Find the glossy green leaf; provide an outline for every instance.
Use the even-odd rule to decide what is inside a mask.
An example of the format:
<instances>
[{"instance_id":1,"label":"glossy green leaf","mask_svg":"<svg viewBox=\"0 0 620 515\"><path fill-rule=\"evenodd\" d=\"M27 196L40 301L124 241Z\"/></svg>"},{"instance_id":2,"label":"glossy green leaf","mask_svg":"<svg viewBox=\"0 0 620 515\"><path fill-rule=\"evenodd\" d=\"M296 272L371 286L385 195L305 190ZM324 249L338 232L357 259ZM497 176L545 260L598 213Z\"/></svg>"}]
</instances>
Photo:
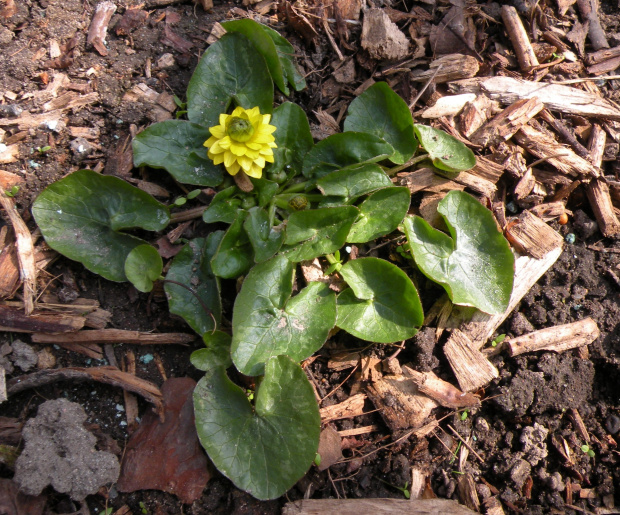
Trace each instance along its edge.
<instances>
[{"instance_id":1,"label":"glossy green leaf","mask_svg":"<svg viewBox=\"0 0 620 515\"><path fill-rule=\"evenodd\" d=\"M126 277L134 286L138 291L145 292L150 292L153 287L153 282L160 278L163 268L163 261L157 250L149 244L143 244L133 248L129 253L125 261L124 269Z\"/></svg>"},{"instance_id":2,"label":"glossy green leaf","mask_svg":"<svg viewBox=\"0 0 620 515\"><path fill-rule=\"evenodd\" d=\"M344 124L344 131L354 131L372 134L390 143L396 152L389 158L393 163L402 164L411 158L417 148L418 144L413 131L413 121L411 113L405 101L384 82L378 82L367 89L351 102Z\"/></svg>"},{"instance_id":3,"label":"glossy green leaf","mask_svg":"<svg viewBox=\"0 0 620 515\"><path fill-rule=\"evenodd\" d=\"M344 244L351 227L360 213L355 206L342 206L300 211L291 213L287 222L284 251L289 260L296 262L313 259L319 256L332 253L341 248Z\"/></svg>"},{"instance_id":4,"label":"glossy green leaf","mask_svg":"<svg viewBox=\"0 0 620 515\"><path fill-rule=\"evenodd\" d=\"M389 177L378 164L368 163L359 167L340 170L330 173L321 178L317 182L317 187L324 195L339 196L344 197L346 201L351 200L374 191L393 186Z\"/></svg>"},{"instance_id":5,"label":"glossy green leaf","mask_svg":"<svg viewBox=\"0 0 620 515\"><path fill-rule=\"evenodd\" d=\"M244 223L244 227L254 250L254 259L256 263L260 263L269 259L280 249L283 241L283 226L271 227L268 214L265 210L259 207L255 207L248 210L248 215Z\"/></svg>"},{"instance_id":6,"label":"glossy green leaf","mask_svg":"<svg viewBox=\"0 0 620 515\"><path fill-rule=\"evenodd\" d=\"M243 227L247 212L240 210L235 219L226 232L219 245L211 262L211 267L214 274L219 277L229 279L238 277L250 269L253 263L253 259L252 248L248 236Z\"/></svg>"},{"instance_id":7,"label":"glossy green leaf","mask_svg":"<svg viewBox=\"0 0 620 515\"><path fill-rule=\"evenodd\" d=\"M271 202L279 187L279 185L275 182L268 180L263 177L259 179L252 178L250 179L254 187L253 193L257 198L259 208L260 207L264 207Z\"/></svg>"},{"instance_id":8,"label":"glossy green leaf","mask_svg":"<svg viewBox=\"0 0 620 515\"><path fill-rule=\"evenodd\" d=\"M281 91L288 95L289 91L286 84L279 56L273 39L266 31L264 26L250 19L242 19L223 22L221 24L227 32L238 32L247 37L264 58L274 83Z\"/></svg>"},{"instance_id":9,"label":"glossy green leaf","mask_svg":"<svg viewBox=\"0 0 620 515\"><path fill-rule=\"evenodd\" d=\"M468 170L475 166L476 162L475 156L471 150L461 142L452 136L440 130L425 125L415 124L414 129L415 133L419 140L421 145L428 153L433 163L438 168L450 172L458 172Z\"/></svg>"},{"instance_id":10,"label":"glossy green leaf","mask_svg":"<svg viewBox=\"0 0 620 515\"><path fill-rule=\"evenodd\" d=\"M304 77L299 70L294 57L296 51L291 44L283 37L279 33L267 26L262 26L265 31L273 39L280 61L285 79L292 87L296 91L300 91L306 88L306 82ZM287 95L289 94L288 90L283 92Z\"/></svg>"},{"instance_id":11,"label":"glossy green leaf","mask_svg":"<svg viewBox=\"0 0 620 515\"><path fill-rule=\"evenodd\" d=\"M263 56L255 48L245 35L238 33L227 33L205 51L189 83L187 93L188 119L207 127L219 124L219 114L227 112L232 102L236 105L247 109L259 106L261 113L271 113L273 105L273 83Z\"/></svg>"},{"instance_id":12,"label":"glossy green leaf","mask_svg":"<svg viewBox=\"0 0 620 515\"><path fill-rule=\"evenodd\" d=\"M203 144L210 136L208 129L198 124L180 120L167 120L152 125L137 135L132 142L135 167L146 165L158 169L166 169L177 181L187 184L206 186L216 186L222 182L222 167L214 165L212 161L207 158L207 150Z\"/></svg>"},{"instance_id":13,"label":"glossy green leaf","mask_svg":"<svg viewBox=\"0 0 620 515\"><path fill-rule=\"evenodd\" d=\"M301 367L285 355L271 358L266 366L265 375L255 393L255 403L253 407L242 389L230 381L223 366L207 373L198 383L194 392L194 407L197 430L200 441L215 466L239 488L262 500L278 498L294 485L305 473L311 465L317 451L320 429L320 417L313 390Z\"/></svg>"},{"instance_id":14,"label":"glossy green leaf","mask_svg":"<svg viewBox=\"0 0 620 515\"><path fill-rule=\"evenodd\" d=\"M132 249L147 242L136 237L120 232L125 229L140 228L152 231L162 230L169 222L168 208L143 191L115 177L102 175L90 170L80 170L50 185L39 196L32 207L32 213L48 245L53 249L69 258L80 262L88 269L112 281L126 281L125 260Z\"/></svg>"},{"instance_id":15,"label":"glossy green leaf","mask_svg":"<svg viewBox=\"0 0 620 515\"><path fill-rule=\"evenodd\" d=\"M274 163L267 166L268 172L277 172L281 170L289 171L290 170L301 171L303 164L304 157L314 144L306 114L298 105L288 102L282 104L275 109L270 123L277 128L274 135L277 148L273 150L274 154Z\"/></svg>"},{"instance_id":16,"label":"glossy green leaf","mask_svg":"<svg viewBox=\"0 0 620 515\"><path fill-rule=\"evenodd\" d=\"M232 186L218 192L213 198L207 209L203 212L203 221L206 223L222 222L230 224L234 221L241 204L241 200L232 196L239 192L237 186Z\"/></svg>"},{"instance_id":17,"label":"glossy green leaf","mask_svg":"<svg viewBox=\"0 0 620 515\"><path fill-rule=\"evenodd\" d=\"M424 321L422 306L415 287L409 277L398 267L387 261L376 258L362 258L347 262L339 272L350 287L339 294L337 300L337 326L355 336L368 341L382 343L390 343L411 338Z\"/></svg>"},{"instance_id":18,"label":"glossy green leaf","mask_svg":"<svg viewBox=\"0 0 620 515\"><path fill-rule=\"evenodd\" d=\"M184 287L171 283L165 283L164 288L168 299L169 309L171 313L181 316L196 333L203 335L207 332L212 331L219 322L221 317L220 281L212 272L210 262L218 247L224 234L222 230L211 233L207 238L196 238L189 241L174 258L166 275L166 279L180 283L192 289L195 295Z\"/></svg>"},{"instance_id":19,"label":"glossy green leaf","mask_svg":"<svg viewBox=\"0 0 620 515\"><path fill-rule=\"evenodd\" d=\"M404 228L416 263L423 273L443 286L454 303L469 306L473 306L489 314L500 314L507 308L513 286L514 272L514 256L505 238L498 229L491 212L469 195L460 191L452 191L438 204L438 212L443 216L450 231L450 236L433 228L420 217L409 217L405 219Z\"/></svg>"},{"instance_id":20,"label":"glossy green leaf","mask_svg":"<svg viewBox=\"0 0 620 515\"><path fill-rule=\"evenodd\" d=\"M332 135L318 143L306 154L303 165L303 173L305 177L318 179L331 172L369 162L377 162L394 155L394 150L391 145L375 135L357 132L346 132Z\"/></svg>"},{"instance_id":21,"label":"glossy green leaf","mask_svg":"<svg viewBox=\"0 0 620 515\"><path fill-rule=\"evenodd\" d=\"M335 323L336 306L334 294L325 283L310 283L291 299L294 277L295 265L280 254L271 260L256 265L246 277L234 304L232 354L233 362L243 374L254 376L262 374L265 363L273 356L285 354L297 361L307 358L322 346Z\"/></svg>"},{"instance_id":22,"label":"glossy green leaf","mask_svg":"<svg viewBox=\"0 0 620 515\"><path fill-rule=\"evenodd\" d=\"M221 367L225 369L232 365L231 352L230 354L232 338L229 334L220 331L204 333L203 338L206 348L200 349L193 352L189 358L193 366L202 371L209 372Z\"/></svg>"},{"instance_id":23,"label":"glossy green leaf","mask_svg":"<svg viewBox=\"0 0 620 515\"><path fill-rule=\"evenodd\" d=\"M359 205L360 215L352 227L346 241L353 243L365 243L390 233L396 229L406 215L410 204L411 197L408 187L389 187L377 191L373 193Z\"/></svg>"}]
</instances>

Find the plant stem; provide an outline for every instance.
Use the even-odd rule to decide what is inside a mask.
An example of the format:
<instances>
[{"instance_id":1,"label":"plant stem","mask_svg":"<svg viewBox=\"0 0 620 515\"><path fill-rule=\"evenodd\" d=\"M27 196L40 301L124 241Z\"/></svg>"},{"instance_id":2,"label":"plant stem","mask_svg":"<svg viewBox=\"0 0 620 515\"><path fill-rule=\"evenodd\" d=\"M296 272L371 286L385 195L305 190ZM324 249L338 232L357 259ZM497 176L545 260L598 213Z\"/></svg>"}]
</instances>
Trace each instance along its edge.
<instances>
[{"instance_id":1,"label":"plant stem","mask_svg":"<svg viewBox=\"0 0 620 515\"><path fill-rule=\"evenodd\" d=\"M341 261L337 260L333 254L328 254L324 256L330 264L330 265L339 264L340 262Z\"/></svg>"},{"instance_id":2,"label":"plant stem","mask_svg":"<svg viewBox=\"0 0 620 515\"><path fill-rule=\"evenodd\" d=\"M170 217L170 223L177 223L182 222L196 218L200 218L204 212L207 208L207 206L199 206L199 207L179 212L172 213Z\"/></svg>"},{"instance_id":3,"label":"plant stem","mask_svg":"<svg viewBox=\"0 0 620 515\"><path fill-rule=\"evenodd\" d=\"M408 168L419 162L423 161L429 158L429 154L424 154L414 157L402 165L385 170L388 175L392 176L399 172Z\"/></svg>"},{"instance_id":4,"label":"plant stem","mask_svg":"<svg viewBox=\"0 0 620 515\"><path fill-rule=\"evenodd\" d=\"M302 181L304 182L297 183L292 185L288 188L282 192L282 194L297 193L299 193L305 191L308 181Z\"/></svg>"}]
</instances>

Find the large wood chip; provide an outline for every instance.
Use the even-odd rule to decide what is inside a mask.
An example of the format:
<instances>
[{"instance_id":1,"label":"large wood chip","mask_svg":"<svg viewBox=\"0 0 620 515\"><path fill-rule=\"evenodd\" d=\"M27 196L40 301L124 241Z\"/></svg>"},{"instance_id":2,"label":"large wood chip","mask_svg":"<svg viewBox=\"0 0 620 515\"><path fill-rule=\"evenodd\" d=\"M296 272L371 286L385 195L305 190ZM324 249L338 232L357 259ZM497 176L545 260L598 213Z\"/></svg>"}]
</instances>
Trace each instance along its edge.
<instances>
[{"instance_id":1,"label":"large wood chip","mask_svg":"<svg viewBox=\"0 0 620 515\"><path fill-rule=\"evenodd\" d=\"M283 507L282 515L323 515L327 513L336 513L340 515L358 515L362 514L385 515L401 515L405 513L409 515L438 515L442 514L459 515L471 515L477 513L459 504L455 501L443 499L427 499L421 500L389 499L306 499L288 503Z\"/></svg>"},{"instance_id":2,"label":"large wood chip","mask_svg":"<svg viewBox=\"0 0 620 515\"><path fill-rule=\"evenodd\" d=\"M351 418L364 414L363 408L366 398L367 398L365 394L357 394L350 397L341 403L334 405L325 407L320 409L320 414L322 423L340 419Z\"/></svg>"},{"instance_id":3,"label":"large wood chip","mask_svg":"<svg viewBox=\"0 0 620 515\"><path fill-rule=\"evenodd\" d=\"M479 62L475 57L467 55L457 54L449 54L434 60L426 70L416 70L411 73L411 80L418 82L424 82L430 79L434 76L434 83L439 84L473 77L479 72Z\"/></svg>"},{"instance_id":4,"label":"large wood chip","mask_svg":"<svg viewBox=\"0 0 620 515\"><path fill-rule=\"evenodd\" d=\"M474 407L480 405L480 398L470 393L464 393L451 384L441 379L431 371L427 372L419 372L414 370L407 366L403 366L403 371L407 376L411 378L421 392L433 399L443 406L448 408L457 409L465 407Z\"/></svg>"},{"instance_id":5,"label":"large wood chip","mask_svg":"<svg viewBox=\"0 0 620 515\"><path fill-rule=\"evenodd\" d=\"M495 378L499 377L499 372L482 353L477 349L475 344L460 330L456 329L452 333L449 339L444 346L444 352L448 360L462 390L466 392L472 392L484 387Z\"/></svg>"},{"instance_id":6,"label":"large wood chip","mask_svg":"<svg viewBox=\"0 0 620 515\"><path fill-rule=\"evenodd\" d=\"M409 52L409 42L405 35L400 30L397 25L391 22L388 15L381 9L367 9L364 14L361 39L361 47L367 50L372 59L393 61L406 58Z\"/></svg>"}]
</instances>

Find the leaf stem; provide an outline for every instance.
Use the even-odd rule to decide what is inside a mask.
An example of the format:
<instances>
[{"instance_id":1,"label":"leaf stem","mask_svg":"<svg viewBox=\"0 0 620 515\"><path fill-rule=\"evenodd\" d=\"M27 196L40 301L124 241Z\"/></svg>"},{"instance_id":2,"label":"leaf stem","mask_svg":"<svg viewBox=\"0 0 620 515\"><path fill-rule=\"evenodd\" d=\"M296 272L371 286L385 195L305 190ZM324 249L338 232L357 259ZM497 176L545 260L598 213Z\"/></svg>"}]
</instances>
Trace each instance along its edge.
<instances>
[{"instance_id":1,"label":"leaf stem","mask_svg":"<svg viewBox=\"0 0 620 515\"><path fill-rule=\"evenodd\" d=\"M302 181L304 182L297 183L292 185L285 190L280 193L282 194L297 193L304 192L308 183L308 181Z\"/></svg>"},{"instance_id":2,"label":"leaf stem","mask_svg":"<svg viewBox=\"0 0 620 515\"><path fill-rule=\"evenodd\" d=\"M388 175L392 176L401 171L411 167L412 166L429 158L429 154L424 154L414 157L402 165L401 165L385 170Z\"/></svg>"}]
</instances>

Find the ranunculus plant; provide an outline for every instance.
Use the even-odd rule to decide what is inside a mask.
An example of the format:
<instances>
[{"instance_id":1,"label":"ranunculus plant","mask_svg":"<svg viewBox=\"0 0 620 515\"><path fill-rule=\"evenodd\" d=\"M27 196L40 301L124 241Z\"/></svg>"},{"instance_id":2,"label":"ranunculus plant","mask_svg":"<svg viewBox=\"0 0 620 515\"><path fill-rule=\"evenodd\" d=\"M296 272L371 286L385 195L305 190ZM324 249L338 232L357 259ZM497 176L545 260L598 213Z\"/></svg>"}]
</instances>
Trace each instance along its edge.
<instances>
[{"instance_id":1,"label":"ranunculus plant","mask_svg":"<svg viewBox=\"0 0 620 515\"><path fill-rule=\"evenodd\" d=\"M226 228L189 241L169 264L166 278L161 277L164 263L153 246L130 233L132 228L160 231L170 222L169 208L120 179L83 169L49 186L34 203L33 214L49 246L111 281L130 281L141 291L150 291L154 282L163 278L171 312L180 315L203 338L206 347L193 353L191 362L206 373L195 389L194 400L198 436L214 465L235 484L260 499L275 498L285 493L311 467L318 445L320 418L313 390L299 363L320 349L335 326L364 341L389 344L412 338L425 320L418 293L410 276L394 262L369 256L342 263L345 244L364 244L403 230L417 270L444 287L453 302L497 314L507 307L513 284L514 258L491 213L470 195L452 190L438 206L450 234L439 231L418 216L409 216L410 190L393 185L391 175L408 163L426 162L440 173L457 173L475 166L475 156L465 145L439 130L415 124L406 103L383 82L370 87L350 104L343 131L314 144L305 112L289 101L273 108L275 84L284 94L306 87L294 61L294 48L278 33L249 19L222 23L228 33L206 50L187 87L187 119L158 122L138 134L133 143L135 165L164 169L180 183L218 188L203 216L204 223L221 222ZM312 282L295 292L297 264L320 257L328 273L337 273L347 285L338 295L322 282ZM244 278L232 312L232 327L221 324L220 278ZM255 379L253 400L228 376L232 368Z\"/></svg>"}]
</instances>

